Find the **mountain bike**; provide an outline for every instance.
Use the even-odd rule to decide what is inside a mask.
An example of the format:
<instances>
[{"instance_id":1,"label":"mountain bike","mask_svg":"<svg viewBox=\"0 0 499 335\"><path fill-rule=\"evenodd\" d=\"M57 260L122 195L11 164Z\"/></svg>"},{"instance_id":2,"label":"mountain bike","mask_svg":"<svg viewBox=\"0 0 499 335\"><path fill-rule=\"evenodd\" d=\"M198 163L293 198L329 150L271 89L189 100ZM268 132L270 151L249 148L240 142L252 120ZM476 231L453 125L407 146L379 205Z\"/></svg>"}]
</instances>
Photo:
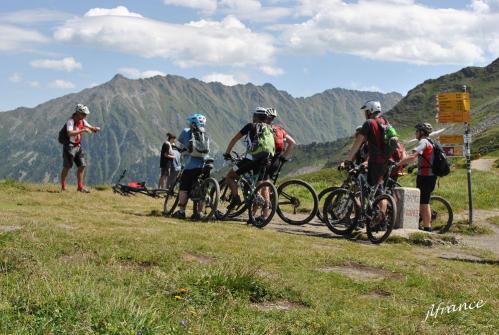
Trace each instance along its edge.
<instances>
[{"instance_id":1,"label":"mountain bike","mask_svg":"<svg viewBox=\"0 0 499 335\"><path fill-rule=\"evenodd\" d=\"M208 221L215 215L219 201L220 191L219 185L216 179L211 176L211 171L213 168L213 159L206 159L202 168L202 172L194 183L187 197L192 200L194 213L200 215L203 221ZM164 201L163 213L165 216L169 216L173 214L178 204L180 191L180 183L183 172L183 167L175 181L167 190Z\"/></svg>"},{"instance_id":2,"label":"mountain bike","mask_svg":"<svg viewBox=\"0 0 499 335\"><path fill-rule=\"evenodd\" d=\"M146 187L145 182L132 182L125 184L121 183L126 174L127 170L125 169L120 176L117 182L112 187L113 192L124 196L128 196L138 194L143 194L155 198L159 198L164 196L168 191L165 189L151 189Z\"/></svg>"},{"instance_id":3,"label":"mountain bike","mask_svg":"<svg viewBox=\"0 0 499 335\"><path fill-rule=\"evenodd\" d=\"M324 203L323 211L324 221L330 230L339 235L347 235L351 233L358 227L365 226L368 237L371 242L377 244L381 243L387 239L393 229L397 215L397 210L396 203L393 197L385 191L382 184L377 184L374 186L370 186L367 181L367 175L364 165L357 165L348 170L348 174L351 175L355 187L352 189L340 188L331 192Z\"/></svg>"},{"instance_id":4,"label":"mountain bike","mask_svg":"<svg viewBox=\"0 0 499 335\"><path fill-rule=\"evenodd\" d=\"M230 207L233 197L225 179L220 180L221 187L219 207L216 214L217 219L223 220L241 215L244 211L248 210L249 222L258 228L262 228L270 222L275 214L278 206L278 193L274 184L269 181L258 182L259 177L265 174L265 168L259 171L255 171L241 175L237 182L239 195L243 201L237 206L232 208ZM243 158L234 151L228 160L234 165L238 164Z\"/></svg>"}]
</instances>

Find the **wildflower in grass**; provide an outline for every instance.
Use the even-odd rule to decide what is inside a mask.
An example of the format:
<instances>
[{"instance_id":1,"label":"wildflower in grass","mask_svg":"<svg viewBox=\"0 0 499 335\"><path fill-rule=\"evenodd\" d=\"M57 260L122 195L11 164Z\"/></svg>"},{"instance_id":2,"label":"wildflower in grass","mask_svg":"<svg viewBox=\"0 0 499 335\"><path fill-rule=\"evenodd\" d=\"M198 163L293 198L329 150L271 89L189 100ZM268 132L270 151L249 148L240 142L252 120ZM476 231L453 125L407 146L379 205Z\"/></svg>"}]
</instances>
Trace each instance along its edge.
<instances>
[{"instance_id":1,"label":"wildflower in grass","mask_svg":"<svg viewBox=\"0 0 499 335\"><path fill-rule=\"evenodd\" d=\"M182 300L184 299L180 296L176 295L175 298L177 301Z\"/></svg>"},{"instance_id":2,"label":"wildflower in grass","mask_svg":"<svg viewBox=\"0 0 499 335\"><path fill-rule=\"evenodd\" d=\"M186 288L181 288L178 290L182 293L187 293L189 290Z\"/></svg>"}]
</instances>

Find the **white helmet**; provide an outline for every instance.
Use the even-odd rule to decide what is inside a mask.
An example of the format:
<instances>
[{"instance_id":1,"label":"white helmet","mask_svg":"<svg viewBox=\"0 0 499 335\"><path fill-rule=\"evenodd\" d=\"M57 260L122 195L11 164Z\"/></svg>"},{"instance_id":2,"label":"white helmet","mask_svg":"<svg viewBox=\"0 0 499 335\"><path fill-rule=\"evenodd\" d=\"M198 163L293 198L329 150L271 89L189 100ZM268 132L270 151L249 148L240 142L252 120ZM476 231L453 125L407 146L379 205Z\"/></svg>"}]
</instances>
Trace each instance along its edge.
<instances>
[{"instance_id":1,"label":"white helmet","mask_svg":"<svg viewBox=\"0 0 499 335\"><path fill-rule=\"evenodd\" d=\"M361 110L365 111L369 115L382 112L381 111L381 103L378 101L367 101L361 108Z\"/></svg>"},{"instance_id":2,"label":"white helmet","mask_svg":"<svg viewBox=\"0 0 499 335\"><path fill-rule=\"evenodd\" d=\"M267 108L261 107L256 107L256 108L253 114L261 116L268 116Z\"/></svg>"},{"instance_id":3,"label":"white helmet","mask_svg":"<svg viewBox=\"0 0 499 335\"><path fill-rule=\"evenodd\" d=\"M278 115L278 114L275 108L267 108L267 115L270 117L274 117L275 119Z\"/></svg>"},{"instance_id":4,"label":"white helmet","mask_svg":"<svg viewBox=\"0 0 499 335\"><path fill-rule=\"evenodd\" d=\"M82 104L77 104L75 108L75 113L81 113L87 115L91 114L90 113L88 107Z\"/></svg>"}]
</instances>

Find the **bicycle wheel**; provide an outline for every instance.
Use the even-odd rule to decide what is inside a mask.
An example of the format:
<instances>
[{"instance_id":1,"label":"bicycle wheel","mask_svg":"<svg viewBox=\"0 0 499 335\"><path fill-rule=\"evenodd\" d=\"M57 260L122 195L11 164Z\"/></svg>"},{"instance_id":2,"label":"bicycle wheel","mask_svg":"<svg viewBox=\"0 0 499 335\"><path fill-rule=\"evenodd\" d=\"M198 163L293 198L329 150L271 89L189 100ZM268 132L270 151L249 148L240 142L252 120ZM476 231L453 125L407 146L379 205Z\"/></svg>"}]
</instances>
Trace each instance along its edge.
<instances>
[{"instance_id":1,"label":"bicycle wheel","mask_svg":"<svg viewBox=\"0 0 499 335\"><path fill-rule=\"evenodd\" d=\"M367 234L370 241L375 244L379 244L386 240L392 231L394 226L397 214L397 209L395 201L391 195L383 194L376 197L372 205L368 211L368 218L366 225Z\"/></svg>"},{"instance_id":2,"label":"bicycle wheel","mask_svg":"<svg viewBox=\"0 0 499 335\"><path fill-rule=\"evenodd\" d=\"M442 234L447 232L450 228L453 222L453 211L451 206L449 202L445 199L439 196L433 196L433 194L430 198L431 218L431 224L433 232L436 232Z\"/></svg>"},{"instance_id":3,"label":"bicycle wheel","mask_svg":"<svg viewBox=\"0 0 499 335\"><path fill-rule=\"evenodd\" d=\"M318 210L316 215L319 220L323 222L324 222L324 217L322 213L323 207L324 207L324 203L330 193L335 190L339 188L340 187L332 186L334 187L329 187L325 189L322 190L318 195Z\"/></svg>"},{"instance_id":4,"label":"bicycle wheel","mask_svg":"<svg viewBox=\"0 0 499 335\"><path fill-rule=\"evenodd\" d=\"M220 193L219 184L214 178L210 177L205 179L200 186L201 188L201 194L203 199L201 202L202 209L200 212L203 221L207 221L211 219L215 215L219 201Z\"/></svg>"},{"instance_id":5,"label":"bicycle wheel","mask_svg":"<svg viewBox=\"0 0 499 335\"><path fill-rule=\"evenodd\" d=\"M234 218L239 216L247 210L246 203L246 199L250 191L249 185L245 182L241 180L238 181L238 193L242 202L240 205L234 208L230 211L228 211L228 207L232 199L232 194L229 188L225 179L226 178L219 180L220 194L218 208L215 215L217 220L224 220L230 218Z\"/></svg>"},{"instance_id":6,"label":"bicycle wheel","mask_svg":"<svg viewBox=\"0 0 499 335\"><path fill-rule=\"evenodd\" d=\"M252 193L248 208L249 215L249 219L255 227L262 228L268 224L272 219L277 209L278 203L278 193L276 188L274 184L270 182L266 181L260 184L256 187Z\"/></svg>"},{"instance_id":7,"label":"bicycle wheel","mask_svg":"<svg viewBox=\"0 0 499 335\"><path fill-rule=\"evenodd\" d=\"M311 185L301 180L289 180L280 185L277 189L278 195L278 201L277 214L286 223L294 225L302 225L311 221L317 213L318 207L318 198L315 191Z\"/></svg>"},{"instance_id":8,"label":"bicycle wheel","mask_svg":"<svg viewBox=\"0 0 499 335\"><path fill-rule=\"evenodd\" d=\"M354 193L342 188L338 188L332 191L325 200L323 208L323 220L327 227L334 233L340 235L348 235L355 229L360 212L360 208L357 204Z\"/></svg>"},{"instance_id":9,"label":"bicycle wheel","mask_svg":"<svg viewBox=\"0 0 499 335\"><path fill-rule=\"evenodd\" d=\"M168 216L172 215L178 205L180 188L180 179L177 179L173 185L171 185L168 191L165 196L163 212L163 215Z\"/></svg>"}]
</instances>

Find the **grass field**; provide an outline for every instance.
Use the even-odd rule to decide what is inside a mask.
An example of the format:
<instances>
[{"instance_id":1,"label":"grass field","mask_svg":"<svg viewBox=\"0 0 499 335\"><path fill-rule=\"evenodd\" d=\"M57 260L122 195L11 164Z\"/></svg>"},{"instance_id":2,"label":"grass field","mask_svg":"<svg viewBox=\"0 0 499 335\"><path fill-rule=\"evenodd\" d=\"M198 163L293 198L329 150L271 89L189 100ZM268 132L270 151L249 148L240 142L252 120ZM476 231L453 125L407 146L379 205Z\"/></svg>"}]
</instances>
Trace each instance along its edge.
<instances>
[{"instance_id":1,"label":"grass field","mask_svg":"<svg viewBox=\"0 0 499 335\"><path fill-rule=\"evenodd\" d=\"M438 257L443 253L454 252L490 257L485 251L463 250L453 245L429 248L393 243L378 246L339 239L325 239L280 233L269 229L260 230L236 223L198 223L168 219L158 216L162 201L141 196L122 197L105 190L85 195L73 191L61 194L54 185L32 185L0 181L0 333L5 334L346 334L493 334L499 327L497 316L499 306L498 267L494 265L447 260ZM425 318L432 304L457 304L480 301L486 302L482 308Z\"/></svg>"}]
</instances>

